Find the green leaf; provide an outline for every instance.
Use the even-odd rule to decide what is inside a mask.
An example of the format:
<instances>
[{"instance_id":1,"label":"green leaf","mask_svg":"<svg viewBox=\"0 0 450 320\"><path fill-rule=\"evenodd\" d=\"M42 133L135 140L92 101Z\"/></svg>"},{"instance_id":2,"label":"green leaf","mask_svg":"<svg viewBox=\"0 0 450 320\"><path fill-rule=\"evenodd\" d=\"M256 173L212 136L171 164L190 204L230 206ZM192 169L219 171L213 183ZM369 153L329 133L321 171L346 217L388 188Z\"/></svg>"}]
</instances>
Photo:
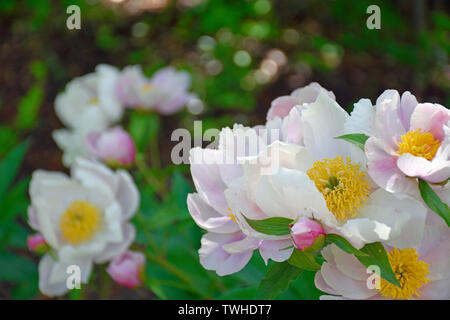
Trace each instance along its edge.
<instances>
[{"instance_id":1,"label":"green leaf","mask_svg":"<svg viewBox=\"0 0 450 320\"><path fill-rule=\"evenodd\" d=\"M32 299L36 297L39 291L38 286L38 280L37 278L33 281L24 281L15 286L11 293L12 298L15 300L28 300Z\"/></svg>"},{"instance_id":2,"label":"green leaf","mask_svg":"<svg viewBox=\"0 0 450 320\"><path fill-rule=\"evenodd\" d=\"M255 220L249 219L244 216L249 225L255 230L261 233L272 235L285 235L290 234L290 229L289 225L294 221L291 219L280 217L274 217L261 220Z\"/></svg>"},{"instance_id":3,"label":"green leaf","mask_svg":"<svg viewBox=\"0 0 450 320\"><path fill-rule=\"evenodd\" d=\"M290 285L288 290L276 297L276 299L289 300L318 300L321 295L325 294L316 288L314 280L316 272L314 271L303 271L299 277L294 281Z\"/></svg>"},{"instance_id":4,"label":"green leaf","mask_svg":"<svg viewBox=\"0 0 450 320\"><path fill-rule=\"evenodd\" d=\"M21 129L31 129L36 126L39 110L42 104L44 97L44 91L43 86L39 81L32 86L24 97L20 101L18 107L18 112L15 119L15 124Z\"/></svg>"},{"instance_id":5,"label":"green leaf","mask_svg":"<svg viewBox=\"0 0 450 320\"><path fill-rule=\"evenodd\" d=\"M7 126L0 126L0 157L1 157L8 153L12 148L18 144L19 140L18 133L14 130L11 128Z\"/></svg>"},{"instance_id":6,"label":"green leaf","mask_svg":"<svg viewBox=\"0 0 450 320\"><path fill-rule=\"evenodd\" d=\"M314 257L313 253L307 252L303 252L297 249L294 249L292 254L290 258L287 260L289 264L303 270L314 271L315 271L319 270L321 266L317 262Z\"/></svg>"},{"instance_id":7,"label":"green leaf","mask_svg":"<svg viewBox=\"0 0 450 320\"><path fill-rule=\"evenodd\" d=\"M27 150L29 146L29 141L26 141L21 144L15 148L4 158L0 164L0 201L1 201L9 187L13 181L17 174L23 159Z\"/></svg>"},{"instance_id":8,"label":"green leaf","mask_svg":"<svg viewBox=\"0 0 450 320\"><path fill-rule=\"evenodd\" d=\"M0 280L12 282L16 282L37 281L38 276L37 266L30 260L20 256L8 252L0 252Z\"/></svg>"},{"instance_id":9,"label":"green leaf","mask_svg":"<svg viewBox=\"0 0 450 320\"><path fill-rule=\"evenodd\" d=\"M218 300L251 300L255 298L255 297L258 293L258 289L255 285L250 287L242 288L235 288L227 291L223 294L216 299Z\"/></svg>"},{"instance_id":10,"label":"green leaf","mask_svg":"<svg viewBox=\"0 0 450 320\"><path fill-rule=\"evenodd\" d=\"M386 252L383 246L380 242L374 242L376 243L371 243L364 246L361 251L368 254L370 256L355 256L364 266L368 267L374 265L379 267L381 272L380 276L387 281L399 287L401 287L399 282L398 282L394 273L392 269Z\"/></svg>"},{"instance_id":11,"label":"green leaf","mask_svg":"<svg viewBox=\"0 0 450 320\"><path fill-rule=\"evenodd\" d=\"M348 134L336 137L336 139L342 139L347 141L355 145L364 151L364 146L369 136L366 135L361 133L357 133L353 134Z\"/></svg>"},{"instance_id":12,"label":"green leaf","mask_svg":"<svg viewBox=\"0 0 450 320\"><path fill-rule=\"evenodd\" d=\"M272 299L284 291L288 289L290 283L295 280L301 275L302 271L298 268L293 266L286 261L279 263L273 263L269 268L265 277L261 281L258 291L258 299Z\"/></svg>"},{"instance_id":13,"label":"green leaf","mask_svg":"<svg viewBox=\"0 0 450 320\"><path fill-rule=\"evenodd\" d=\"M433 190L427 182L419 178L419 187L420 193L422 198L429 208L439 215L439 216L443 218L449 228L450 226L450 209L447 204L444 203Z\"/></svg>"},{"instance_id":14,"label":"green leaf","mask_svg":"<svg viewBox=\"0 0 450 320\"><path fill-rule=\"evenodd\" d=\"M135 142L137 148L139 152L144 153L151 139L155 137L159 129L160 125L160 121L158 116L153 114L147 113L149 114L142 113L135 111L130 118L129 129L130 134Z\"/></svg>"},{"instance_id":15,"label":"green leaf","mask_svg":"<svg viewBox=\"0 0 450 320\"><path fill-rule=\"evenodd\" d=\"M16 184L7 192L6 197L0 200L0 226L6 221L11 220L20 214L24 214L27 210L29 203L27 197L27 193L29 182L29 178L25 178L20 181Z\"/></svg>"},{"instance_id":16,"label":"green leaf","mask_svg":"<svg viewBox=\"0 0 450 320\"><path fill-rule=\"evenodd\" d=\"M175 171L173 175L172 186L172 195L173 199L177 205L181 208L185 209L187 205L186 203L187 195L192 192L193 192L193 190L190 184L180 171Z\"/></svg>"},{"instance_id":17,"label":"green leaf","mask_svg":"<svg viewBox=\"0 0 450 320\"><path fill-rule=\"evenodd\" d=\"M328 245L329 243L333 243L336 245L341 249L347 253L359 256L367 256L369 255L353 247L346 239L339 235L335 234L327 234L325 238L325 241Z\"/></svg>"}]
</instances>

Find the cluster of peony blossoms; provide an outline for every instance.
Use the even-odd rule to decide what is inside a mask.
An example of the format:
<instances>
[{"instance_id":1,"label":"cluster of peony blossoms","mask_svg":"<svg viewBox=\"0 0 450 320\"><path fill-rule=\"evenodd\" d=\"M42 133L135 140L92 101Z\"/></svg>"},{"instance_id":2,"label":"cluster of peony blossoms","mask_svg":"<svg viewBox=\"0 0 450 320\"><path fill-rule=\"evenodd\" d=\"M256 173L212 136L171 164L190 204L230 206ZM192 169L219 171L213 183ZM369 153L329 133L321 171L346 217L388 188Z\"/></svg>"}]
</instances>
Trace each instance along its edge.
<instances>
[{"instance_id":1,"label":"cluster of peony blossoms","mask_svg":"<svg viewBox=\"0 0 450 320\"><path fill-rule=\"evenodd\" d=\"M135 159L135 146L129 134L121 127L116 125L122 118L125 109L135 109L167 115L173 114L179 111L192 99L197 97L189 91L191 80L190 75L184 71L177 71L172 67L166 67L158 71L149 79L145 76L140 66L128 66L121 70L109 65L102 64L97 66L95 72L74 79L66 85L66 90L58 95L55 101L55 111L61 121L67 128L53 131L53 137L59 148L64 151L63 160L65 166L70 167L76 158L80 156L108 163L110 166L125 167L131 165Z\"/></svg>"},{"instance_id":2,"label":"cluster of peony blossoms","mask_svg":"<svg viewBox=\"0 0 450 320\"><path fill-rule=\"evenodd\" d=\"M231 128L222 129L217 148L193 148L190 153L191 173L197 192L188 196L187 202L190 213L196 224L207 232L202 238L199 253L201 266L222 276L236 273L245 267L256 249L267 265L269 260L315 271L315 286L324 293L320 299L450 299L450 230L448 224L450 195L450 110L436 103L419 103L411 93L406 92L401 95L395 90L386 90L373 105L367 98L358 101L350 115L336 102L334 94L316 83L312 83L272 102L265 125L251 128L236 124ZM373 285L369 265L379 266L381 270L380 278ZM428 187L424 196L422 186ZM430 205L430 196L436 205Z\"/></svg>"},{"instance_id":3,"label":"cluster of peony blossoms","mask_svg":"<svg viewBox=\"0 0 450 320\"><path fill-rule=\"evenodd\" d=\"M109 263L105 271L118 283L126 287L134 288L142 284L144 276L145 256L141 253L128 250L136 236L135 227L129 222L139 208L140 195L131 175L126 169L133 164L136 154L134 142L130 135L118 125L126 108L141 109L166 115L179 111L194 94L189 93L190 77L188 73L168 67L156 72L152 78L145 77L139 66L129 66L120 71L114 67L106 65L98 65L95 72L75 79L68 83L65 91L58 95L55 102L55 112L67 129L54 130L53 137L57 144L63 151L63 164L70 168L71 176L61 172L35 171L32 175L29 191L31 202L28 212L28 223L37 233L29 237L27 243L30 250L43 256L39 264L39 288L42 293L51 297L64 295L72 288L69 284L70 266L79 267L81 284L88 283L95 264Z\"/></svg>"}]
</instances>

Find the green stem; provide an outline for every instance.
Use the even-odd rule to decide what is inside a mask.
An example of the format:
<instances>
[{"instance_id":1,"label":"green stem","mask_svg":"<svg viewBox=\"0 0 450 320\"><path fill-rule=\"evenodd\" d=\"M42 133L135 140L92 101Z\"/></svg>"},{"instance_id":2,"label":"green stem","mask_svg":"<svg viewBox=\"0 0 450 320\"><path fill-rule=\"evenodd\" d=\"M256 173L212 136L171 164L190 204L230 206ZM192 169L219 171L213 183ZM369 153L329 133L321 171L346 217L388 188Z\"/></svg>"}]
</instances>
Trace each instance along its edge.
<instances>
[{"instance_id":1,"label":"green stem","mask_svg":"<svg viewBox=\"0 0 450 320\"><path fill-rule=\"evenodd\" d=\"M156 191L163 199L167 193L166 187L164 183L161 183L153 173L151 169L147 166L146 162L139 156L137 156L135 160L135 164L137 168L143 176L147 183L155 188Z\"/></svg>"},{"instance_id":2,"label":"green stem","mask_svg":"<svg viewBox=\"0 0 450 320\"><path fill-rule=\"evenodd\" d=\"M156 169L160 169L161 167L161 162L159 149L158 136L156 132L151 138L149 143L150 149L150 157L152 165L152 168Z\"/></svg>"}]
</instances>

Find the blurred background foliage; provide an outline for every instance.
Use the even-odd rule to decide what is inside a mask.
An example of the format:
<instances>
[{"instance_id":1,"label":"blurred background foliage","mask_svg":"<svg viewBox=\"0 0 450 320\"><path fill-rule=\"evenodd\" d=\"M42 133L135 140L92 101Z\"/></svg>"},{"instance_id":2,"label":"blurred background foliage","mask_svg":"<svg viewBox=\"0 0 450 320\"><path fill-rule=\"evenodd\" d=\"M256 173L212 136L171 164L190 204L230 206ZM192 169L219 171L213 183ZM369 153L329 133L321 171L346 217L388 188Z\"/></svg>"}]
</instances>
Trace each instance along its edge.
<instances>
[{"instance_id":1,"label":"blurred background foliage","mask_svg":"<svg viewBox=\"0 0 450 320\"><path fill-rule=\"evenodd\" d=\"M139 150L137 168L133 172L142 192L142 205L134 221L139 231L135 248L145 251L148 257L146 286L136 291L121 288L107 278L103 267L96 269L91 285L69 294L72 299L88 298L235 299L253 299L266 268L261 258L255 255L249 265L240 273L222 278L202 268L197 260L202 232L191 220L186 207L186 195L193 190L187 165L176 166L170 163L170 151L176 143L170 141L171 132L180 126L193 130L193 120L203 120L203 130L231 126L236 122L251 125L261 124L273 99L314 81L334 92L339 103L349 111L359 98L375 99L385 89L409 90L421 101L438 102L448 107L450 103L450 26L449 3L445 0L325 0L321 1L305 0L71 0L0 0L0 298L45 298L37 292L37 258L26 251L26 237L32 232L26 224L27 191L30 173L37 169L62 170L61 154L51 138L51 132L62 126L54 112L54 98L72 78L94 71L96 64L107 63L121 68L130 64L141 64L147 75L168 64L191 72L193 90L204 102L169 118L135 113L127 115L128 128L135 139ZM312 285L313 273L304 273L279 299L315 299L321 294ZM373 3L381 7L381 30L366 29L367 7ZM73 3L81 7L81 30L68 30L66 8Z\"/></svg>"}]
</instances>

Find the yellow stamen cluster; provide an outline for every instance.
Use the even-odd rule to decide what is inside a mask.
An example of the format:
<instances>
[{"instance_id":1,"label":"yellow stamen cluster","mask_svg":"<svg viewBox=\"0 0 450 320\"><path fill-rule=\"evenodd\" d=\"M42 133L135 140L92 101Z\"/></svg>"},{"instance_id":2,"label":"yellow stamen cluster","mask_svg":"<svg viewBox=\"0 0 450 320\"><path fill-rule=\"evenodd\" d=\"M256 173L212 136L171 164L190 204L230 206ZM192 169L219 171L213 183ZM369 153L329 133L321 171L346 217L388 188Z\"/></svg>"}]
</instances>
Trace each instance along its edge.
<instances>
[{"instance_id":1,"label":"yellow stamen cluster","mask_svg":"<svg viewBox=\"0 0 450 320\"><path fill-rule=\"evenodd\" d=\"M420 294L416 291L429 281L426 277L429 273L429 264L423 261L419 260L419 256L416 252L414 248L409 248L400 250L395 247L392 251L388 252L389 261L398 281L400 282L401 288L381 278L380 289L380 293L385 297L396 299L410 299L413 295L420 296Z\"/></svg>"},{"instance_id":2,"label":"yellow stamen cluster","mask_svg":"<svg viewBox=\"0 0 450 320\"><path fill-rule=\"evenodd\" d=\"M100 229L102 219L100 209L96 206L87 201L73 201L62 215L60 221L60 227L64 240L71 244L76 245L90 240L94 237L96 232Z\"/></svg>"},{"instance_id":3,"label":"yellow stamen cluster","mask_svg":"<svg viewBox=\"0 0 450 320\"><path fill-rule=\"evenodd\" d=\"M236 216L232 213L231 208L228 208L228 209L230 212L227 216L231 218L233 222L237 223Z\"/></svg>"},{"instance_id":4,"label":"yellow stamen cluster","mask_svg":"<svg viewBox=\"0 0 450 320\"><path fill-rule=\"evenodd\" d=\"M145 84L141 87L141 91L144 92L146 92L154 88L155 87L151 84Z\"/></svg>"},{"instance_id":5,"label":"yellow stamen cluster","mask_svg":"<svg viewBox=\"0 0 450 320\"><path fill-rule=\"evenodd\" d=\"M89 104L98 104L99 103L99 99L97 98L93 98L89 100L88 103Z\"/></svg>"},{"instance_id":6,"label":"yellow stamen cluster","mask_svg":"<svg viewBox=\"0 0 450 320\"><path fill-rule=\"evenodd\" d=\"M366 173L360 170L360 166L352 163L348 157L345 163L342 156L339 156L332 159L325 159L322 161L316 161L311 169L307 171L308 176L313 180L317 188L324 196L328 209L334 214L336 218L342 222L357 215L359 209L369 195L369 190L370 186L366 178Z\"/></svg>"},{"instance_id":7,"label":"yellow stamen cluster","mask_svg":"<svg viewBox=\"0 0 450 320\"><path fill-rule=\"evenodd\" d=\"M421 129L414 131L410 131L405 134L401 136L401 142L397 143L399 148L397 152L399 155L407 153L411 154L415 156L422 157L428 160L432 160L436 154L439 147L440 147L441 143L438 139L435 139L432 133L426 132L421 132Z\"/></svg>"}]
</instances>

